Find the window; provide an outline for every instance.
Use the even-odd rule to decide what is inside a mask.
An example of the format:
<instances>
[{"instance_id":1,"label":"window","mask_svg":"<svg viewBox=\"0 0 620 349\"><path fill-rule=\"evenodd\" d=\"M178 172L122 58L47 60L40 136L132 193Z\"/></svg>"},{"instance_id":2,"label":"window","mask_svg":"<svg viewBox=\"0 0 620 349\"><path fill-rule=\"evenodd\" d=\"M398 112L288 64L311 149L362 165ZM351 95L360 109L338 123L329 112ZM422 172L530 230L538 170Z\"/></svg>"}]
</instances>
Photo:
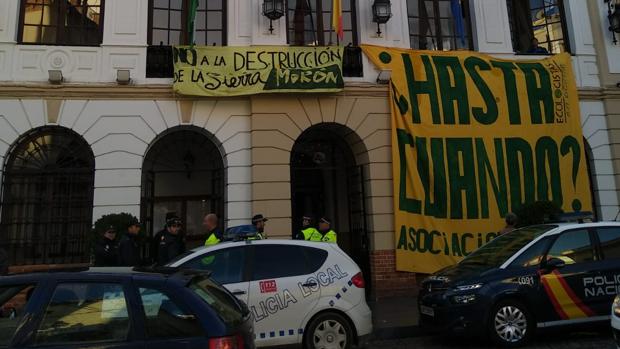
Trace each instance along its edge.
<instances>
[{"instance_id":1,"label":"window","mask_svg":"<svg viewBox=\"0 0 620 349\"><path fill-rule=\"evenodd\" d=\"M306 274L312 273L317 271L325 262L328 255L327 251L321 249L315 248L304 247L300 247L303 251L307 260L307 267Z\"/></svg>"},{"instance_id":2,"label":"window","mask_svg":"<svg viewBox=\"0 0 620 349\"><path fill-rule=\"evenodd\" d=\"M244 281L244 272L246 248L242 247L235 248L221 249L196 258L183 265L184 268L203 270L209 270L212 272L211 277L215 280L222 284L238 283Z\"/></svg>"},{"instance_id":3,"label":"window","mask_svg":"<svg viewBox=\"0 0 620 349\"><path fill-rule=\"evenodd\" d=\"M244 315L242 311L247 311L236 298L225 289L208 278L204 277L198 277L193 279L189 286L190 289L194 292L213 309L226 324L234 326L241 323Z\"/></svg>"},{"instance_id":4,"label":"window","mask_svg":"<svg viewBox=\"0 0 620 349\"><path fill-rule=\"evenodd\" d=\"M583 229L566 232L560 235L553 244L547 255L547 260L554 258L561 259L567 265L594 261L594 255L588 231Z\"/></svg>"},{"instance_id":5,"label":"window","mask_svg":"<svg viewBox=\"0 0 620 349\"><path fill-rule=\"evenodd\" d=\"M433 50L444 50L473 49L473 43L471 33L470 13L468 0L407 0L407 11L409 26L410 45L412 49Z\"/></svg>"},{"instance_id":6,"label":"window","mask_svg":"<svg viewBox=\"0 0 620 349\"><path fill-rule=\"evenodd\" d=\"M332 0L287 0L287 22L288 44L300 46L307 45L318 46L331 45L342 45L346 46L350 44L354 46L358 44L357 31L357 25L354 0L342 0L342 7L344 39L340 43L336 34L332 28Z\"/></svg>"},{"instance_id":7,"label":"window","mask_svg":"<svg viewBox=\"0 0 620 349\"><path fill-rule=\"evenodd\" d=\"M564 6L563 0L507 0L513 45L515 51L519 53L540 54L555 54L563 52L570 52L569 45L566 35L566 24ZM538 43L538 48L534 44L534 38Z\"/></svg>"},{"instance_id":8,"label":"window","mask_svg":"<svg viewBox=\"0 0 620 349\"><path fill-rule=\"evenodd\" d=\"M514 260L510 265L511 268L525 268L534 266L538 266L542 260L544 254L549 244L549 239L545 238L546 239L542 239L531 246Z\"/></svg>"},{"instance_id":9,"label":"window","mask_svg":"<svg viewBox=\"0 0 620 349\"><path fill-rule=\"evenodd\" d=\"M22 0L20 34L20 43L59 45L85 45L96 46L102 43L102 36L104 0Z\"/></svg>"},{"instance_id":10,"label":"window","mask_svg":"<svg viewBox=\"0 0 620 349\"><path fill-rule=\"evenodd\" d=\"M190 39L188 34L187 27L189 12L189 0L149 0L149 22L148 41L150 45L147 49L147 57L146 78L173 78L173 61L171 45L188 45ZM199 45L225 46L227 42L227 15L226 0L199 0L195 21L195 33L194 42Z\"/></svg>"},{"instance_id":11,"label":"window","mask_svg":"<svg viewBox=\"0 0 620 349\"><path fill-rule=\"evenodd\" d=\"M0 287L0 315L0 348L6 348L10 346L14 334L25 311L26 306L34 291L34 285L14 285L10 286L4 286Z\"/></svg>"},{"instance_id":12,"label":"window","mask_svg":"<svg viewBox=\"0 0 620 349\"><path fill-rule=\"evenodd\" d=\"M189 12L189 1L185 0L150 0L149 33L149 43L152 45L158 45L169 46L190 44L187 27ZM199 0L195 21L196 32L194 41L198 45L207 45L222 46L226 44L226 0Z\"/></svg>"},{"instance_id":13,"label":"window","mask_svg":"<svg viewBox=\"0 0 620 349\"><path fill-rule=\"evenodd\" d=\"M253 275L252 280L258 280L271 279L310 274L310 271L303 253L299 246L285 245L255 245L254 259L252 264L253 268Z\"/></svg>"},{"instance_id":14,"label":"window","mask_svg":"<svg viewBox=\"0 0 620 349\"><path fill-rule=\"evenodd\" d=\"M620 227L609 227L607 228L598 228L597 231L598 238L600 242L601 249L604 259L620 259Z\"/></svg>"},{"instance_id":15,"label":"window","mask_svg":"<svg viewBox=\"0 0 620 349\"><path fill-rule=\"evenodd\" d=\"M68 283L58 285L45 311L43 320L40 327L36 333L36 344L41 345L79 343L114 342L125 341L128 335L130 324L125 296L121 285L104 283Z\"/></svg>"},{"instance_id":16,"label":"window","mask_svg":"<svg viewBox=\"0 0 620 349\"><path fill-rule=\"evenodd\" d=\"M89 251L87 237L91 230L92 220L94 175L95 159L89 144L79 135L71 130L56 126L35 129L27 133L14 144L9 152L5 168L2 193L2 209L0 217L0 227L10 260L10 265L81 263L88 262Z\"/></svg>"},{"instance_id":17,"label":"window","mask_svg":"<svg viewBox=\"0 0 620 349\"><path fill-rule=\"evenodd\" d=\"M200 337L205 335L200 323L195 315L181 307L166 294L158 290L147 288L141 288L139 289L146 320L145 326L147 331L147 336L151 339L183 338L188 337Z\"/></svg>"}]
</instances>

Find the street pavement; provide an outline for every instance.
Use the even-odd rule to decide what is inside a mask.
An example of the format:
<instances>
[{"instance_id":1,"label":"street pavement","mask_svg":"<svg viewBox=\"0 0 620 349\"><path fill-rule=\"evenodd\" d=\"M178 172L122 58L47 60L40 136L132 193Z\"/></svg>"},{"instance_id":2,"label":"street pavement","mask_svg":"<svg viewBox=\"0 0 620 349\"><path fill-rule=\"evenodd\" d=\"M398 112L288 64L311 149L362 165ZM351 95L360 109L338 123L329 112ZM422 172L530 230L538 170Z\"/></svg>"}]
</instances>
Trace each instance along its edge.
<instances>
[{"instance_id":1,"label":"street pavement","mask_svg":"<svg viewBox=\"0 0 620 349\"><path fill-rule=\"evenodd\" d=\"M529 349L616 349L611 334L607 331L602 331L587 333L550 333L539 335L528 345L522 348ZM442 336L426 336L420 337L374 341L366 347L370 349L398 349L402 348L421 349L449 349L453 348L486 349L491 349L496 347L478 340L458 338Z\"/></svg>"}]
</instances>

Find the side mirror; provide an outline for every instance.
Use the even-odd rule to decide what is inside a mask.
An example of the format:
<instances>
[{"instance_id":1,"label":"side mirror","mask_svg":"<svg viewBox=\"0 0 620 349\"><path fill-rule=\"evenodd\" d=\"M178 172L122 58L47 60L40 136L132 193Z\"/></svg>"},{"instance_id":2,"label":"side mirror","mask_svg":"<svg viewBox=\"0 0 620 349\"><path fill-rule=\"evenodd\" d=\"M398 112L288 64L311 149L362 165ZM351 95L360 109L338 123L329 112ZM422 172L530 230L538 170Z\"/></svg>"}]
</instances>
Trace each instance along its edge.
<instances>
[{"instance_id":1,"label":"side mirror","mask_svg":"<svg viewBox=\"0 0 620 349\"><path fill-rule=\"evenodd\" d=\"M543 269L548 272L558 269L562 268L567 264L562 259L556 258L549 258L551 259L547 260Z\"/></svg>"}]
</instances>

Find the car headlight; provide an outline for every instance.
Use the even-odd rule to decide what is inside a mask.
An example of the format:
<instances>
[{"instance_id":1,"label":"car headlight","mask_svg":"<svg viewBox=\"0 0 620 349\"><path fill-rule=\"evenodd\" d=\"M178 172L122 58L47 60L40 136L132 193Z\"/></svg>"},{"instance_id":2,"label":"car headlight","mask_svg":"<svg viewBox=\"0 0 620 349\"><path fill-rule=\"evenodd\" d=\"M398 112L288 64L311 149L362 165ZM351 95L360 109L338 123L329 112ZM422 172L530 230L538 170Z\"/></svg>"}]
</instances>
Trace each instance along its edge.
<instances>
[{"instance_id":1,"label":"car headlight","mask_svg":"<svg viewBox=\"0 0 620 349\"><path fill-rule=\"evenodd\" d=\"M453 289L456 291L470 291L479 289L484 285L481 283L477 283L479 284L464 285L460 286L457 286Z\"/></svg>"},{"instance_id":2,"label":"car headlight","mask_svg":"<svg viewBox=\"0 0 620 349\"><path fill-rule=\"evenodd\" d=\"M620 296L616 296L615 298L612 306L613 312L616 317L620 317Z\"/></svg>"}]
</instances>

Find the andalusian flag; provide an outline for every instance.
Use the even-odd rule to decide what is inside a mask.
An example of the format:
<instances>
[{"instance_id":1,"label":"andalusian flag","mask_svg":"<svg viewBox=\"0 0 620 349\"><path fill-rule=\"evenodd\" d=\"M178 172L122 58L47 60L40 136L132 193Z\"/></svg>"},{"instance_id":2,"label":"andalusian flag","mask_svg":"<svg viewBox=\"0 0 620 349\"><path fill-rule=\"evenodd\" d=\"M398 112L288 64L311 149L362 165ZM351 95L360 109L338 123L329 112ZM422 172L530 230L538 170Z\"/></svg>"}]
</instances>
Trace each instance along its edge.
<instances>
[{"instance_id":1,"label":"andalusian flag","mask_svg":"<svg viewBox=\"0 0 620 349\"><path fill-rule=\"evenodd\" d=\"M196 13L198 6L199 0L189 0L189 9L188 20L187 25L188 25L187 29L188 33L189 43L192 46L196 43L194 42L195 38L195 23Z\"/></svg>"},{"instance_id":2,"label":"andalusian flag","mask_svg":"<svg viewBox=\"0 0 620 349\"><path fill-rule=\"evenodd\" d=\"M342 7L342 0L333 0L332 21L332 26L337 35L340 40L343 40L344 36L343 26Z\"/></svg>"}]
</instances>

